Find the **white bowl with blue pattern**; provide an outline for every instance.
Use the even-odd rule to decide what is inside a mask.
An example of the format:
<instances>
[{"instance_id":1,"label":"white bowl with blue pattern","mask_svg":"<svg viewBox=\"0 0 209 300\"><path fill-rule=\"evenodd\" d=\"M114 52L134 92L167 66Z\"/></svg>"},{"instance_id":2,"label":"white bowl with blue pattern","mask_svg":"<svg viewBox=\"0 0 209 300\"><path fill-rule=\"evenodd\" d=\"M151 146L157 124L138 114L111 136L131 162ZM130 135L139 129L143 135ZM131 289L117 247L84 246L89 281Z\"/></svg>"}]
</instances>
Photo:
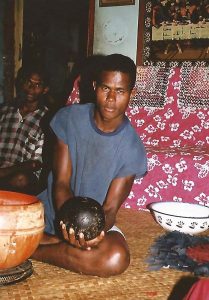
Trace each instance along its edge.
<instances>
[{"instance_id":1,"label":"white bowl with blue pattern","mask_svg":"<svg viewBox=\"0 0 209 300\"><path fill-rule=\"evenodd\" d=\"M148 209L149 209L156 222L160 225L166 230L171 231L178 231L187 234L195 235L205 231L209 228L209 207L197 204L178 202L155 202L157 203L152 203L148 205Z\"/></svg>"}]
</instances>

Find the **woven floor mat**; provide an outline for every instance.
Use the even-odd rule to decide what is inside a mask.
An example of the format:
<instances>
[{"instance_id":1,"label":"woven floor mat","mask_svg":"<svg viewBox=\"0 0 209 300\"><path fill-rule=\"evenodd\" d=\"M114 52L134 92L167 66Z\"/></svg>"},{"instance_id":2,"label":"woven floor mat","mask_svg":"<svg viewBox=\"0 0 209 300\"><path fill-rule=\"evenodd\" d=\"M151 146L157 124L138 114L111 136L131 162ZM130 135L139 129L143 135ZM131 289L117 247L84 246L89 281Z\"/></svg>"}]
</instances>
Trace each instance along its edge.
<instances>
[{"instance_id":1,"label":"woven floor mat","mask_svg":"<svg viewBox=\"0 0 209 300\"><path fill-rule=\"evenodd\" d=\"M148 267L145 261L147 257L149 248L158 235L164 234L164 230L157 224L153 220L149 212L128 210L129 209L121 209L118 216L117 224L125 234L131 251L131 263L128 269L122 275L108 278L100 278L92 276L79 275L69 271L43 263L32 260L34 271L32 276L23 281L13 285L0 287L0 300L12 300L53 299L87 300L108 299L114 300L118 299L123 300L123 299L132 300L138 299L145 300L165 300L167 299L172 300L176 299L181 300L181 297L173 298L170 296L175 288L177 282L185 278L194 279L190 273L183 272L176 270L166 269L162 269L158 271L148 271Z\"/></svg>"}]
</instances>

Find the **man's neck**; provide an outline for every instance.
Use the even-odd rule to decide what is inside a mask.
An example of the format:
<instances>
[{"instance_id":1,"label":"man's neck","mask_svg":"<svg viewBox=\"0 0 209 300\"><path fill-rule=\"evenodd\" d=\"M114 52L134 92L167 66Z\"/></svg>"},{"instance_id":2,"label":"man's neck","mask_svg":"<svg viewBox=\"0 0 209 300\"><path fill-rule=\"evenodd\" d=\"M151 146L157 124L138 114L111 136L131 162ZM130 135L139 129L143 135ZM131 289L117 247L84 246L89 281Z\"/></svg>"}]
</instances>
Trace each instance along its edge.
<instances>
[{"instance_id":1,"label":"man's neck","mask_svg":"<svg viewBox=\"0 0 209 300\"><path fill-rule=\"evenodd\" d=\"M24 116L30 113L35 111L36 110L37 110L39 104L37 103L39 102L34 102L32 103L23 103L19 109L20 112L22 116Z\"/></svg>"},{"instance_id":2,"label":"man's neck","mask_svg":"<svg viewBox=\"0 0 209 300\"><path fill-rule=\"evenodd\" d=\"M94 115L94 120L97 127L97 128L103 132L108 133L113 132L118 129L123 122L124 120L124 116L121 116L121 118L113 119L114 120L103 119L100 114L96 113Z\"/></svg>"}]
</instances>

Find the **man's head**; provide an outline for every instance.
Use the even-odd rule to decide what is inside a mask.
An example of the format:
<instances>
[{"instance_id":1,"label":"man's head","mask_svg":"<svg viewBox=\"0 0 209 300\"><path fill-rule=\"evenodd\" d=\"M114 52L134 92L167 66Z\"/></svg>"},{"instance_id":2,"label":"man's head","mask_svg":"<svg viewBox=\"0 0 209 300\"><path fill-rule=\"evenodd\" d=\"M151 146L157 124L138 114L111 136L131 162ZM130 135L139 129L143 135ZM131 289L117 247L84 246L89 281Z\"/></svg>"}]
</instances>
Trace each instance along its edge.
<instances>
[{"instance_id":1,"label":"man's head","mask_svg":"<svg viewBox=\"0 0 209 300\"><path fill-rule=\"evenodd\" d=\"M16 82L17 94L20 98L21 97L23 101L33 102L35 101L36 102L42 99L43 98L41 97L47 93L49 89L48 84L48 79L44 71L41 67L35 66L29 66L31 67L23 68L21 69Z\"/></svg>"},{"instance_id":2,"label":"man's head","mask_svg":"<svg viewBox=\"0 0 209 300\"><path fill-rule=\"evenodd\" d=\"M121 123L123 121L125 112L129 103L133 87L134 87L136 76L136 67L133 61L129 58L125 56L118 54L114 54L104 57L102 62L98 73L96 79L93 84L96 94L96 108L95 115L97 120L108 122L108 123L112 130L116 129Z\"/></svg>"}]
</instances>

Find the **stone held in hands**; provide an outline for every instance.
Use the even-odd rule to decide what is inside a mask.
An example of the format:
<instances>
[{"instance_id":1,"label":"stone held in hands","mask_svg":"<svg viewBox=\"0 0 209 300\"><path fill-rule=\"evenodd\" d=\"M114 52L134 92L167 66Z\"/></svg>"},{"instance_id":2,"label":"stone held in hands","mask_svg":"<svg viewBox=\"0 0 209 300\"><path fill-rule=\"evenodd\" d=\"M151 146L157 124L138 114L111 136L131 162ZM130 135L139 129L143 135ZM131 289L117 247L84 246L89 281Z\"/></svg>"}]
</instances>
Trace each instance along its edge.
<instances>
[{"instance_id":1,"label":"stone held in hands","mask_svg":"<svg viewBox=\"0 0 209 300\"><path fill-rule=\"evenodd\" d=\"M58 219L59 223L61 220L66 226L67 231L69 231L69 228L73 228L75 232L76 239L79 239L79 233L83 233L86 241L96 238L101 232L104 228L105 224L105 217L103 209L101 205L95 200L91 198L85 197L81 197L77 196L70 199L65 202L59 210Z\"/></svg>"}]
</instances>

